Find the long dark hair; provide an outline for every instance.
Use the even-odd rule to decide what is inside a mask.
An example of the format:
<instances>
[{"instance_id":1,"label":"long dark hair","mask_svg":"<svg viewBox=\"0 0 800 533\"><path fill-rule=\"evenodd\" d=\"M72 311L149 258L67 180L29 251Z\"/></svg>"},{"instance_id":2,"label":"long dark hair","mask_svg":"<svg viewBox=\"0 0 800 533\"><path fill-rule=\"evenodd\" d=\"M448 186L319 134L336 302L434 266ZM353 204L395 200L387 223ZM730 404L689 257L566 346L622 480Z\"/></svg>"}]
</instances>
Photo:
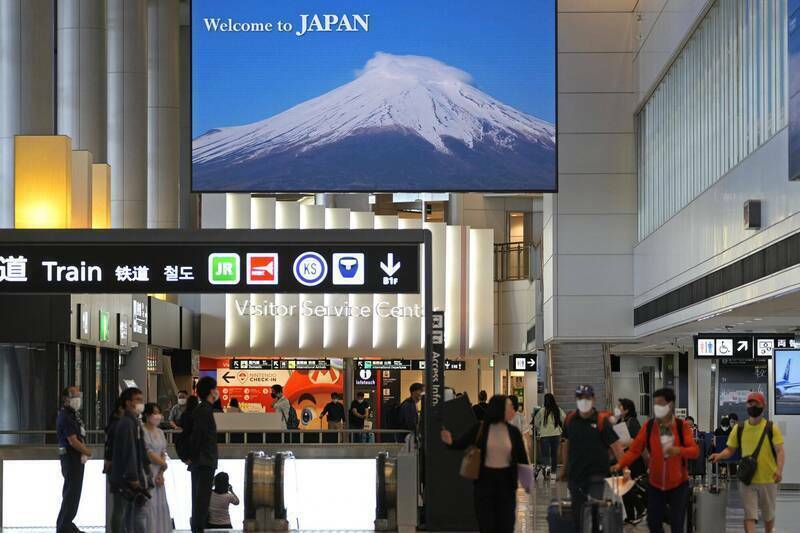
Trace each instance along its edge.
<instances>
[{"instance_id":1,"label":"long dark hair","mask_svg":"<svg viewBox=\"0 0 800 533\"><path fill-rule=\"evenodd\" d=\"M225 472L220 472L215 475L214 481L214 492L218 494L225 494L228 492L230 484L229 481L229 475Z\"/></svg>"},{"instance_id":2,"label":"long dark hair","mask_svg":"<svg viewBox=\"0 0 800 533\"><path fill-rule=\"evenodd\" d=\"M547 393L544 397L544 406L545 412L543 418L543 422L546 426L549 417L552 417L555 427L561 427L562 423L560 414L560 410L553 394Z\"/></svg>"},{"instance_id":3,"label":"long dark hair","mask_svg":"<svg viewBox=\"0 0 800 533\"><path fill-rule=\"evenodd\" d=\"M495 395L490 399L484 415L484 420L485 426L500 422L505 422L506 404L507 406L508 396L504 395Z\"/></svg>"},{"instance_id":4,"label":"long dark hair","mask_svg":"<svg viewBox=\"0 0 800 533\"><path fill-rule=\"evenodd\" d=\"M633 401L629 399L625 398L620 398L618 401L623 408L627 411L625 418L626 420L632 418L637 418L637 414L636 407Z\"/></svg>"}]
</instances>

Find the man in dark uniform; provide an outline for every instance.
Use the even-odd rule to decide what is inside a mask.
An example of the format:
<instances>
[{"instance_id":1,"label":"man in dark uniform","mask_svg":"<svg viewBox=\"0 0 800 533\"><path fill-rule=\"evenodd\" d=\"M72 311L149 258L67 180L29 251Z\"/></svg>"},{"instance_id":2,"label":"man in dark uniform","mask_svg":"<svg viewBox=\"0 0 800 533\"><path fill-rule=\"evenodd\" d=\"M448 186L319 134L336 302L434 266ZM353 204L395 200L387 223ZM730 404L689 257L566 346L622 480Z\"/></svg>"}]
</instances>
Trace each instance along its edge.
<instances>
[{"instance_id":1,"label":"man in dark uniform","mask_svg":"<svg viewBox=\"0 0 800 533\"><path fill-rule=\"evenodd\" d=\"M62 393L63 406L59 413L56 425L62 474L64 478L62 494L62 504L57 519L57 533L74 533L79 531L73 522L78 510L81 496L84 473L84 463L93 454L84 443L85 435L85 430L79 416L78 412L81 408L81 394L78 388L74 386L69 386Z\"/></svg>"},{"instance_id":2,"label":"man in dark uniform","mask_svg":"<svg viewBox=\"0 0 800 533\"><path fill-rule=\"evenodd\" d=\"M192 413L192 427L190 435L190 460L189 469L191 473L192 489L192 515L191 526L194 533L201 532L206 529L213 481L218 459L217 433L213 410L213 405L219 398L216 381L210 377L203 377L197 382L196 391L200 402Z\"/></svg>"}]
</instances>

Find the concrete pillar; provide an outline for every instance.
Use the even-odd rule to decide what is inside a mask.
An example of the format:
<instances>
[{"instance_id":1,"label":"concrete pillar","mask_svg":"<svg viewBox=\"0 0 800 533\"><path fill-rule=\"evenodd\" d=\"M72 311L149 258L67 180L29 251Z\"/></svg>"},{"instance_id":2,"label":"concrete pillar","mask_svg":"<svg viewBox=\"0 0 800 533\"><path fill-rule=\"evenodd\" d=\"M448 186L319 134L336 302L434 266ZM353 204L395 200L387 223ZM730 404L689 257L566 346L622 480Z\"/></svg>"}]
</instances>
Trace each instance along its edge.
<instances>
[{"instance_id":1,"label":"concrete pillar","mask_svg":"<svg viewBox=\"0 0 800 533\"><path fill-rule=\"evenodd\" d=\"M147 101L148 109L147 166L147 227L152 228L175 228L179 226L180 133L179 98L180 61L179 56L179 0L148 0L148 86Z\"/></svg>"},{"instance_id":2,"label":"concrete pillar","mask_svg":"<svg viewBox=\"0 0 800 533\"><path fill-rule=\"evenodd\" d=\"M147 0L108 0L107 11L108 155L108 161L111 167L111 215L113 228L145 228L147 218Z\"/></svg>"},{"instance_id":3,"label":"concrete pillar","mask_svg":"<svg viewBox=\"0 0 800 533\"><path fill-rule=\"evenodd\" d=\"M180 229L199 229L199 206L200 194L191 194L191 78L191 29L189 25L188 4L182 2L181 7L180 48L180 120L180 184L179 188L180 200Z\"/></svg>"},{"instance_id":4,"label":"concrete pillar","mask_svg":"<svg viewBox=\"0 0 800 533\"><path fill-rule=\"evenodd\" d=\"M0 228L14 228L14 136L20 134L47 135L55 133L54 114L54 5L52 0L1 0L0 5Z\"/></svg>"},{"instance_id":5,"label":"concrete pillar","mask_svg":"<svg viewBox=\"0 0 800 533\"><path fill-rule=\"evenodd\" d=\"M58 0L57 5L57 42L58 46L57 63L57 132L71 137L73 149L90 151L95 162L107 162L107 142L106 138L107 124L106 45L106 0Z\"/></svg>"}]
</instances>

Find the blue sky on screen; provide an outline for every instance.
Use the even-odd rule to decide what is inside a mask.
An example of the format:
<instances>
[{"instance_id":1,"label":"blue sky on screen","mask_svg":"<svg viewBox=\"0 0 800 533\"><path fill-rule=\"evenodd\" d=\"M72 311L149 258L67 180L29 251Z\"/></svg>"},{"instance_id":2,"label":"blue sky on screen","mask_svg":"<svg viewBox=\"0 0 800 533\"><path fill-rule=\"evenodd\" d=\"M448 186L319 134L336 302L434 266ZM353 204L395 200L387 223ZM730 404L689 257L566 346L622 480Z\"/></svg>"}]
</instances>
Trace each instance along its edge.
<instances>
[{"instance_id":1,"label":"blue sky on screen","mask_svg":"<svg viewBox=\"0 0 800 533\"><path fill-rule=\"evenodd\" d=\"M267 118L349 82L376 52L428 56L465 71L472 76L474 85L495 98L519 110L550 122L555 121L555 0L463 0L457 1L405 0L193 0L193 138L212 128L250 123ZM293 33L300 28L300 14L370 14L369 33L309 33L299 38ZM203 23L205 17L232 19L239 22L265 22L288 21L295 25L293 32L246 33L207 32Z\"/></svg>"}]
</instances>

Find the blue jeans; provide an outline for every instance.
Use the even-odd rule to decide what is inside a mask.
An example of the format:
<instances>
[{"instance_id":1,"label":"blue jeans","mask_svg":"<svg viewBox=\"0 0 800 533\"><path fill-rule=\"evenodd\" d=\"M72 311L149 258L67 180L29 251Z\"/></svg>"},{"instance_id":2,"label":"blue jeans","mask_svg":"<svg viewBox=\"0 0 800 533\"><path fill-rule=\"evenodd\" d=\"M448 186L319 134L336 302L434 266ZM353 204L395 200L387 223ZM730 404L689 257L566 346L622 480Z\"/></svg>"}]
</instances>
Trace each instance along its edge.
<instances>
[{"instance_id":1,"label":"blue jeans","mask_svg":"<svg viewBox=\"0 0 800 533\"><path fill-rule=\"evenodd\" d=\"M125 500L124 513L124 522L126 530L126 533L147 533L146 515L144 505L136 502L136 500Z\"/></svg>"},{"instance_id":2,"label":"blue jeans","mask_svg":"<svg viewBox=\"0 0 800 533\"><path fill-rule=\"evenodd\" d=\"M560 436L541 437L541 450L542 456L541 463L554 469L558 466L558 453L560 442Z\"/></svg>"}]
</instances>

